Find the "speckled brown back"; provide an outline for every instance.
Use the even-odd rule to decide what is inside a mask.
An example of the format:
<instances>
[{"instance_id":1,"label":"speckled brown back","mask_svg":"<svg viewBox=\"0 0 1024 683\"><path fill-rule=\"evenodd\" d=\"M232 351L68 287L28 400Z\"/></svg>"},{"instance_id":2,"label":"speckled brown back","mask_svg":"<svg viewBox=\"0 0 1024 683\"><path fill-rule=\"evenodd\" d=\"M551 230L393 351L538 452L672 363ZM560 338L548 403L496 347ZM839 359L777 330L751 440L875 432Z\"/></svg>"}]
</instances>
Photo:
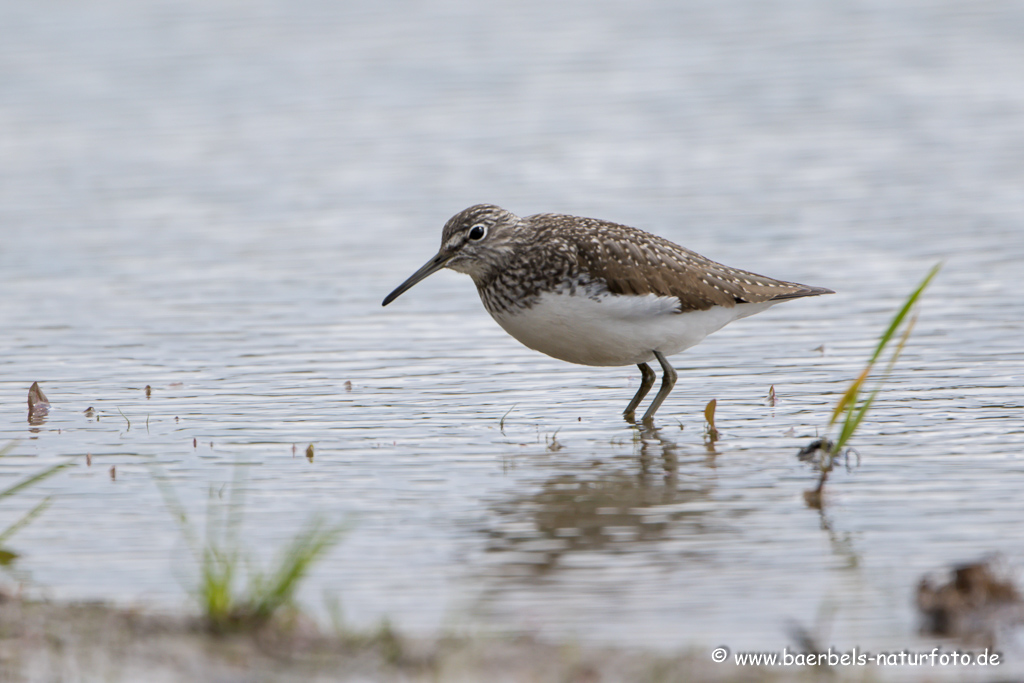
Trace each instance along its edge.
<instances>
[{"instance_id":1,"label":"speckled brown back","mask_svg":"<svg viewBox=\"0 0 1024 683\"><path fill-rule=\"evenodd\" d=\"M673 296L680 300L680 311L705 310L715 305L731 307L739 303L752 303L830 293L828 289L777 280L720 264L665 239L638 229L605 221L559 214L538 214L523 219L523 227L533 233L533 238L523 245L523 255L533 254L539 261L568 259L576 265L572 270L603 282L612 294Z\"/></svg>"}]
</instances>

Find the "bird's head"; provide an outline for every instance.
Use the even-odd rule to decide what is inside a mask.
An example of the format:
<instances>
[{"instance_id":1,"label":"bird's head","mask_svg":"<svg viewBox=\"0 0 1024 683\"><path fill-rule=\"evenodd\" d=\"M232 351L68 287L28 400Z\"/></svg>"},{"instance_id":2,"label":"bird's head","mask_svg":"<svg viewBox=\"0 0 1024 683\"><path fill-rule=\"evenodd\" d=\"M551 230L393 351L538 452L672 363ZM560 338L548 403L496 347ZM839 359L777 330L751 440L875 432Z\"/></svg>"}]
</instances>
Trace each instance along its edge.
<instances>
[{"instance_id":1,"label":"bird's head","mask_svg":"<svg viewBox=\"0 0 1024 683\"><path fill-rule=\"evenodd\" d=\"M488 275L502 266L512 248L511 243L521 219L514 214L495 205L483 204L470 207L453 216L444 227L439 252L383 300L385 306L423 279L445 267L468 274L478 283L487 279Z\"/></svg>"}]
</instances>

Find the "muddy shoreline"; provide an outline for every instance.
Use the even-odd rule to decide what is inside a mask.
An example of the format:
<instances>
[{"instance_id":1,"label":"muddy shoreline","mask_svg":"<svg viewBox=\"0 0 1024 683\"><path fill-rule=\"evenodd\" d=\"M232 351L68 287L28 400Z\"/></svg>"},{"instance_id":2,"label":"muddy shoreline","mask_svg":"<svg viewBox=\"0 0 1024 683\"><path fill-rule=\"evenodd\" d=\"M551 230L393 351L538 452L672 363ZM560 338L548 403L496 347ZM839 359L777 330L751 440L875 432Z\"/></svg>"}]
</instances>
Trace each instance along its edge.
<instances>
[{"instance_id":1,"label":"muddy shoreline","mask_svg":"<svg viewBox=\"0 0 1024 683\"><path fill-rule=\"evenodd\" d=\"M199 618L112 607L102 603L60 603L5 597L0 604L0 681L90 681L127 682L323 681L590 682L701 681L726 682L777 680L773 672L712 664L707 654L689 650L673 656L634 650L586 647L570 643L548 643L526 636L443 636L431 639L402 637L386 627L369 634L327 634L301 616L282 621L255 632L211 636Z\"/></svg>"}]
</instances>

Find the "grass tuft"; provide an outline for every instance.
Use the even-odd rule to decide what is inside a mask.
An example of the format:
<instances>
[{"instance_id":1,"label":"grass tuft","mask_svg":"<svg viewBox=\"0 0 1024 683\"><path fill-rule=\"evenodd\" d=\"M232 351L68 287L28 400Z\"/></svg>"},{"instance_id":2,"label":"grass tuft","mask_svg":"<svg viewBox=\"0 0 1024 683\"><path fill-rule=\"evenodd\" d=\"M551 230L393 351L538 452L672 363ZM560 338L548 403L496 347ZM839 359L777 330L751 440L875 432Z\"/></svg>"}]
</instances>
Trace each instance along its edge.
<instances>
[{"instance_id":1,"label":"grass tuft","mask_svg":"<svg viewBox=\"0 0 1024 683\"><path fill-rule=\"evenodd\" d=\"M903 351L917 320L915 308L921 296L942 267L941 263L934 265L918 286L907 298L879 339L871 356L863 370L840 397L831 415L828 425L829 429L841 422L838 435L834 440L827 437L818 438L798 453L799 459L814 462L820 471L820 478L816 488L805 492L805 499L810 507L821 509L824 486L836 460L841 457L845 457L848 467L851 453L855 455L859 464L859 456L847 445L867 415L881 389ZM864 395L864 386L893 340L897 338L898 332L898 339L881 374L877 376L874 387L871 392Z\"/></svg>"},{"instance_id":2,"label":"grass tuft","mask_svg":"<svg viewBox=\"0 0 1024 683\"><path fill-rule=\"evenodd\" d=\"M244 511L244 487L240 478L242 469L238 467L233 483L217 491L210 489L204 534L200 537L168 481L158 475L154 477L169 510L178 523L199 569L199 579L192 591L201 609L208 628L215 633L257 630L287 608L294 608L295 593L312 566L340 541L347 525L330 524L320 516L313 516L279 553L270 570L263 573L250 559L242 543L241 528ZM227 492L226 502L223 495L225 488Z\"/></svg>"},{"instance_id":3,"label":"grass tuft","mask_svg":"<svg viewBox=\"0 0 1024 683\"><path fill-rule=\"evenodd\" d=\"M839 399L829 421L830 429L842 416L842 426L838 436L832 444L831 452L834 456L841 453L866 416L882 386L900 356L915 325L917 318L916 313L904 327L897 344L891 355L883 373L877 380L873 391L865 397L861 397L863 386L902 324L913 310L922 294L941 268L941 263L935 265L904 303L880 338L872 355L864 369Z\"/></svg>"}]
</instances>

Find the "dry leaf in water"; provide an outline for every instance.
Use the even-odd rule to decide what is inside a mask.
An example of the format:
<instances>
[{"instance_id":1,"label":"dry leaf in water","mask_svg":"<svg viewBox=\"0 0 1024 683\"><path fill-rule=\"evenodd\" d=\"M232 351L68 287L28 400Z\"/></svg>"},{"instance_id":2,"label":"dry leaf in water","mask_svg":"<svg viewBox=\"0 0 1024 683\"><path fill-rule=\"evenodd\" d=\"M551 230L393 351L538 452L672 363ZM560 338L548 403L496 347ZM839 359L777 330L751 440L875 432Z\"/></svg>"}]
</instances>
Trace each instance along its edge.
<instances>
[{"instance_id":1,"label":"dry leaf in water","mask_svg":"<svg viewBox=\"0 0 1024 683\"><path fill-rule=\"evenodd\" d=\"M47 415L50 407L49 401L39 386L38 382L34 382L31 386L28 395L28 421L32 424L41 424Z\"/></svg>"}]
</instances>

